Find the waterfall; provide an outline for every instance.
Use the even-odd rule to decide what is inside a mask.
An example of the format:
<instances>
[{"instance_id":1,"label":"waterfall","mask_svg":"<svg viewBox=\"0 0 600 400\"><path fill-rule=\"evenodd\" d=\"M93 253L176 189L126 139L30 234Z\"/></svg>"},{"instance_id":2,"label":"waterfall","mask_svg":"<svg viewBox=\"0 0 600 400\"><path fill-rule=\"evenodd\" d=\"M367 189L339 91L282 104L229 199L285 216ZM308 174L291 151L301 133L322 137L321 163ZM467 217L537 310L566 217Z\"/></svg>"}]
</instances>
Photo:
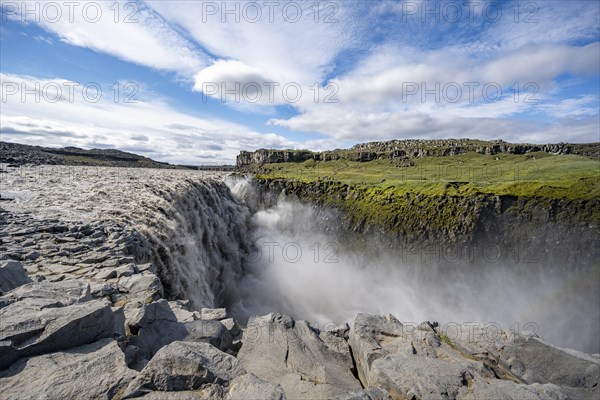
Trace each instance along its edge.
<instances>
[{"instance_id":1,"label":"waterfall","mask_svg":"<svg viewBox=\"0 0 600 400\"><path fill-rule=\"evenodd\" d=\"M250 215L248 208L236 201L223 181L218 179L207 179L202 181L194 180L186 180L181 184L161 190L160 195L163 201L159 203L154 202L144 205L147 218L139 223L138 228L149 240L156 270L170 298L189 299L194 308L213 307L230 302L235 295L236 283L244 275L243 262L250 249L248 226Z\"/></svg>"},{"instance_id":2,"label":"waterfall","mask_svg":"<svg viewBox=\"0 0 600 400\"><path fill-rule=\"evenodd\" d=\"M598 311L590 301L598 292L598 267L582 274L559 272L540 264L469 263L464 260L447 264L419 262L420 253L406 260L400 249L383 244L378 237L350 233L343 229L339 211L302 203L289 197L260 192L251 181L238 177L224 179L188 180L160 191L159 195L165 201L144 205L147 220L138 228L150 241L155 265L169 298L190 299L194 308L224 306L243 323L251 315L281 312L319 324L345 322L360 312L379 314L391 313L404 322L420 323L424 320L436 320L443 323L462 323L475 321L494 324L513 330L535 329L540 336L560 345L593 352L597 351Z\"/></svg>"}]
</instances>

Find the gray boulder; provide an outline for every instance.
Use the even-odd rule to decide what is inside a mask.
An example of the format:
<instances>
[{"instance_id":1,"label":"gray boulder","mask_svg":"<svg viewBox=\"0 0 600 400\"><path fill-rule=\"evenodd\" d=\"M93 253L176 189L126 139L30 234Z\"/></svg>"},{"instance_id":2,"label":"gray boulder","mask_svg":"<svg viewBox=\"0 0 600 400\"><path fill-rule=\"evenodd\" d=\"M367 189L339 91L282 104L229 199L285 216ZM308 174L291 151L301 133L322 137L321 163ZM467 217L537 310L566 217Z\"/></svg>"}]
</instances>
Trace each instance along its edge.
<instances>
[{"instance_id":1,"label":"gray boulder","mask_svg":"<svg viewBox=\"0 0 600 400\"><path fill-rule=\"evenodd\" d=\"M189 311L188 306L179 301L169 301L169 305L176 317L178 322L188 322L200 319L200 313L196 311Z\"/></svg>"},{"instance_id":2,"label":"gray boulder","mask_svg":"<svg viewBox=\"0 0 600 400\"><path fill-rule=\"evenodd\" d=\"M236 358L221 351L206 343L180 342L176 341L160 349L134 380L130 383L123 395L123 399L137 397L152 392L167 392L197 390L208 384L227 386L230 381L246 373Z\"/></svg>"},{"instance_id":3,"label":"gray boulder","mask_svg":"<svg viewBox=\"0 0 600 400\"><path fill-rule=\"evenodd\" d=\"M372 362L368 377L369 387L380 387L386 390L396 399L400 398L433 399L454 399L462 387L466 386L475 373L464 366L451 360L400 354L391 354Z\"/></svg>"},{"instance_id":4,"label":"gray boulder","mask_svg":"<svg viewBox=\"0 0 600 400\"><path fill-rule=\"evenodd\" d=\"M129 339L130 344L138 347L140 358L148 360L152 358L160 348L176 341L199 341L208 343L224 351L230 348L232 341L231 333L218 321L208 321L196 320L184 323L178 322L177 317L166 300L163 300L147 305L128 321L129 330L132 334Z\"/></svg>"},{"instance_id":5,"label":"gray boulder","mask_svg":"<svg viewBox=\"0 0 600 400\"><path fill-rule=\"evenodd\" d=\"M20 262L15 260L6 260L0 262L0 294L7 292L27 283L31 282L31 280L24 269Z\"/></svg>"},{"instance_id":6,"label":"gray boulder","mask_svg":"<svg viewBox=\"0 0 600 400\"><path fill-rule=\"evenodd\" d=\"M222 320L227 318L226 308L219 308L215 309L209 308L203 308L201 309L200 318L203 320Z\"/></svg>"},{"instance_id":7,"label":"gray boulder","mask_svg":"<svg viewBox=\"0 0 600 400\"><path fill-rule=\"evenodd\" d=\"M567 351L548 344L538 338L530 338L517 336L498 351L499 358L510 368L511 372L528 382L535 382L543 384L550 383L561 386L588 388L598 387L600 383L600 359L596 358L574 351Z\"/></svg>"},{"instance_id":8,"label":"gray boulder","mask_svg":"<svg viewBox=\"0 0 600 400\"><path fill-rule=\"evenodd\" d=\"M95 300L59 308L46 308L44 299L25 299L0 309L0 363L0 369L6 368L18 358L62 350L94 342L103 338L113 338L115 326L115 317L108 303L100 300Z\"/></svg>"},{"instance_id":9,"label":"gray boulder","mask_svg":"<svg viewBox=\"0 0 600 400\"><path fill-rule=\"evenodd\" d=\"M265 381L252 374L249 373L236 378L229 384L229 390L225 399L228 400L252 400L256 399L269 400L285 400L285 395L281 385L272 384Z\"/></svg>"},{"instance_id":10,"label":"gray boulder","mask_svg":"<svg viewBox=\"0 0 600 400\"><path fill-rule=\"evenodd\" d=\"M392 316L378 316L359 314L353 322L349 336L349 342L355 358L358 375L366 388L378 387L384 389L395 399L479 399L483 398L514 399L587 399L598 395L598 358L580 353L554 348L537 338L509 334L494 326L487 330L472 324L468 326L453 325L451 329L441 327L434 323L425 323L418 325L403 325Z\"/></svg>"},{"instance_id":11,"label":"gray boulder","mask_svg":"<svg viewBox=\"0 0 600 400\"><path fill-rule=\"evenodd\" d=\"M9 369L0 372L1 398L8 400L18 400L26 398L37 399L61 399L65 400L94 399L112 399L134 379L136 375L135 371L129 370L125 364L123 353L113 339L103 339L94 343L74 348L69 350L22 359L12 364Z\"/></svg>"},{"instance_id":12,"label":"gray boulder","mask_svg":"<svg viewBox=\"0 0 600 400\"><path fill-rule=\"evenodd\" d=\"M147 327L156 322L177 322L177 318L167 300L161 299L161 300L148 304L146 304L132 311L130 315L127 319L127 324L129 331L136 336L141 327Z\"/></svg>"},{"instance_id":13,"label":"gray boulder","mask_svg":"<svg viewBox=\"0 0 600 400\"><path fill-rule=\"evenodd\" d=\"M155 274L148 271L141 271L143 272L127 276L122 276L118 282L118 288L119 292L124 293L126 299L130 302L138 301L142 303L147 303L151 301L159 300L163 295L163 288L159 279Z\"/></svg>"},{"instance_id":14,"label":"gray boulder","mask_svg":"<svg viewBox=\"0 0 600 400\"><path fill-rule=\"evenodd\" d=\"M374 361L387 355L391 351L384 349L385 341L389 343L390 339L397 338L405 339L407 333L402 325L397 319L390 315L384 316L378 316L360 313L355 318L351 326L349 334L349 344L352 350L356 364L358 376L364 387L369 387L368 377L371 366ZM404 347L400 350L404 353L408 352L412 353L412 348L410 348L410 342L404 340L399 342Z\"/></svg>"},{"instance_id":15,"label":"gray boulder","mask_svg":"<svg viewBox=\"0 0 600 400\"><path fill-rule=\"evenodd\" d=\"M508 334L491 326L485 326L467 327L463 326L459 329L460 335L454 334L451 339L453 347L469 357L480 360L498 376L502 378L521 382L557 385L572 398L589 398L592 394L599 395L600 379L600 358L572 350L558 348L545 342L537 336L517 334Z\"/></svg>"},{"instance_id":16,"label":"gray boulder","mask_svg":"<svg viewBox=\"0 0 600 400\"><path fill-rule=\"evenodd\" d=\"M295 321L290 317L272 313L266 316L250 318L243 336L243 344L238 354L239 360L247 371L268 382L281 385L287 398L329 399L362 387L352 374L352 361L347 346L344 351L339 351L342 346L329 346L319 337L319 333L305 321Z\"/></svg>"}]
</instances>

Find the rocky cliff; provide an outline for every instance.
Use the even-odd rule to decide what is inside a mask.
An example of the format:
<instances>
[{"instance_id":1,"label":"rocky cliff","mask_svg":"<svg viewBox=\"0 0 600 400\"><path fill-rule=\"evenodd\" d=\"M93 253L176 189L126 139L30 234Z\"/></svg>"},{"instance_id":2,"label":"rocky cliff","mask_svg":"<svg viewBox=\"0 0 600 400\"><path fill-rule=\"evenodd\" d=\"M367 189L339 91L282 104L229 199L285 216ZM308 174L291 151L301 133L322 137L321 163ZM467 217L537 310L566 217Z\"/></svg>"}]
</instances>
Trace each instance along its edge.
<instances>
[{"instance_id":1,"label":"rocky cliff","mask_svg":"<svg viewBox=\"0 0 600 400\"><path fill-rule=\"evenodd\" d=\"M508 195L475 194L470 196L428 195L355 185L326 180L313 182L276 178L260 178L253 181L261 190L266 201L276 199L279 193L308 203L342 210L345 229L364 234L378 234L391 245L424 248L431 246L438 248L480 249L489 246L501 248L501 257L506 260L527 258L551 266L564 266L593 267L600 258L600 251L595 244L600 234L600 199L581 200L537 198L520 198ZM480 260L482 254L476 252Z\"/></svg>"},{"instance_id":2,"label":"rocky cliff","mask_svg":"<svg viewBox=\"0 0 600 400\"><path fill-rule=\"evenodd\" d=\"M501 140L487 141L464 139L414 140L410 139L375 142L358 144L349 149L341 149L319 152L313 152L306 150L276 150L262 149L252 152L242 151L237 158L237 167L242 170L273 163L294 162L303 162L310 159L318 161L345 160L352 161L367 162L379 159L403 159L450 156L472 152L490 155L503 153L514 154L523 154L535 152L545 152L553 154L576 154L600 159L600 144L571 144L565 143L537 145L533 144L511 144Z\"/></svg>"}]
</instances>

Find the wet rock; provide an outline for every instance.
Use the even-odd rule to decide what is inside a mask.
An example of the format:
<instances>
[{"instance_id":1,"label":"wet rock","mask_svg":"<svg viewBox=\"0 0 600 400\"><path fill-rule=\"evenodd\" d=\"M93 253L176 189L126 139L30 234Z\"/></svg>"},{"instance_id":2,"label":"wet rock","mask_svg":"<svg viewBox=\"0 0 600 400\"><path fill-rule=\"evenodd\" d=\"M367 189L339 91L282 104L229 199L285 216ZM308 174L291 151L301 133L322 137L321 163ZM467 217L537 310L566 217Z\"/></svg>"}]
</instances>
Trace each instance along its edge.
<instances>
[{"instance_id":1,"label":"wet rock","mask_svg":"<svg viewBox=\"0 0 600 400\"><path fill-rule=\"evenodd\" d=\"M113 339L103 339L96 342L67 350L20 360L14 363L6 371L0 371L0 378L2 390L1 398L8 400L19 400L24 398L47 399L108 399L113 398L135 378L136 372L126 367L123 353Z\"/></svg>"},{"instance_id":2,"label":"wet rock","mask_svg":"<svg viewBox=\"0 0 600 400\"><path fill-rule=\"evenodd\" d=\"M130 384L123 394L123 399L137 397L152 392L167 392L191 390L197 390L206 384L228 385L230 381L246 373L236 358L225 353L206 343L180 342L176 341L160 349L134 380Z\"/></svg>"},{"instance_id":3,"label":"wet rock","mask_svg":"<svg viewBox=\"0 0 600 400\"><path fill-rule=\"evenodd\" d=\"M2 261L0 264L0 292L7 292L27 283L31 282L31 279L29 278L22 265L19 261L10 260L8 261Z\"/></svg>"}]
</instances>

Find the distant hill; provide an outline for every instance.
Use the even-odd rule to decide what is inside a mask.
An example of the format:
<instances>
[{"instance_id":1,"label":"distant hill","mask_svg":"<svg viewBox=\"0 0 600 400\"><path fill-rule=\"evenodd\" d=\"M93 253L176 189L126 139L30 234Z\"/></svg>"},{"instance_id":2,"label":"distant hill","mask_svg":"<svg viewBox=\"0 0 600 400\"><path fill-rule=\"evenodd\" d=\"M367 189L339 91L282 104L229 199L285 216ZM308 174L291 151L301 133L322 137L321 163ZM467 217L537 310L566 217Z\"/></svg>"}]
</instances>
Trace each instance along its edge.
<instances>
[{"instance_id":1,"label":"distant hill","mask_svg":"<svg viewBox=\"0 0 600 400\"><path fill-rule=\"evenodd\" d=\"M21 144L5 142L0 142L0 163L4 163L20 165L30 164L39 165L71 165L94 166L131 167L154 168L184 168L184 167L156 161L136 154L113 149L93 149L87 150L75 147L55 148L25 145Z\"/></svg>"}]
</instances>

